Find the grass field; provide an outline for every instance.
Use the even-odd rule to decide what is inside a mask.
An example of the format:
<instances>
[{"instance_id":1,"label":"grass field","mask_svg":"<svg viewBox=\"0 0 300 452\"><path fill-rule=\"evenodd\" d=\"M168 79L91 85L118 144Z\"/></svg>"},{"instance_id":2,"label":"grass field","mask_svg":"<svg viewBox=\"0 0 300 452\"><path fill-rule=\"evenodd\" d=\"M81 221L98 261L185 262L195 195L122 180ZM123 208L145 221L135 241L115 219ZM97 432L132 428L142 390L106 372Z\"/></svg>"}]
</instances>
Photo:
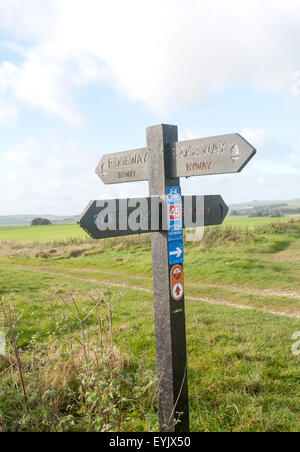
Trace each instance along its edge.
<instances>
[{"instance_id":1,"label":"grass field","mask_svg":"<svg viewBox=\"0 0 300 452\"><path fill-rule=\"evenodd\" d=\"M266 217L255 217L251 218L240 216L232 216L234 217L229 217L225 219L224 223L225 225L229 225L243 227L249 227L249 228L265 224L275 223L278 222L278 218ZM289 218L280 218L280 221L285 221Z\"/></svg>"},{"instance_id":2,"label":"grass field","mask_svg":"<svg viewBox=\"0 0 300 452\"><path fill-rule=\"evenodd\" d=\"M77 224L64 224L62 225L38 226L4 227L0 229L0 240L19 241L27 241L31 242L36 241L47 241L60 240L69 238L74 237L79 237L83 238L87 235L84 231L79 228Z\"/></svg>"},{"instance_id":3,"label":"grass field","mask_svg":"<svg viewBox=\"0 0 300 452\"><path fill-rule=\"evenodd\" d=\"M72 238L82 238L86 237L86 233L82 230L81 230L77 224L63 224L61 225L39 226L0 227L0 240L16 241L18 242L29 241L31 242L36 241L40 242L45 241L62 240ZM224 224L233 225L241 227L253 227L262 224L271 223L279 220L275 218L258 218L236 217L230 217L225 220ZM282 219L283 222L286 219Z\"/></svg>"},{"instance_id":4,"label":"grass field","mask_svg":"<svg viewBox=\"0 0 300 452\"><path fill-rule=\"evenodd\" d=\"M7 304L11 294L16 317L16 330L20 347L27 395L27 411L13 353L0 361L0 426L1 430L66 431L106 430L113 431L158 431L157 418L151 248L149 235L93 242L74 225L31 228L2 228L0 233L0 295ZM293 355L291 348L293 343L292 335L300 329L300 221L264 219L230 218L223 226L207 230L204 241L199 243L185 243L185 281L191 427L192 431L300 431L300 358ZM98 305L103 331L99 336L99 317L92 315L81 325L65 304L66 299L74 311L73 297L83 318L92 308L100 293L104 293L106 300L112 300L112 328L109 321L109 303ZM87 345L82 348L82 330Z\"/></svg>"}]
</instances>

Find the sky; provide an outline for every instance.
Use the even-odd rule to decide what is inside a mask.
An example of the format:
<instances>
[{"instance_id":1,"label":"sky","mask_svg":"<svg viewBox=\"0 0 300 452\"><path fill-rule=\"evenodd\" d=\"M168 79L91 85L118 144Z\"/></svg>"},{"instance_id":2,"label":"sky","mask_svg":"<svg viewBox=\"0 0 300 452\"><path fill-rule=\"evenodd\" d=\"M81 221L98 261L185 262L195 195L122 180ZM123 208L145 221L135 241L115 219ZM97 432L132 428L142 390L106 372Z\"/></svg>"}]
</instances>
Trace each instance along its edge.
<instances>
[{"instance_id":1,"label":"sky","mask_svg":"<svg viewBox=\"0 0 300 452\"><path fill-rule=\"evenodd\" d=\"M227 204L259 200L281 200L300 197L299 169L300 129L300 0L151 0L0 0L0 215L27 214L47 214L64 215L79 214L91 200L148 195L147 181L105 186L95 174L95 169L103 154L144 147L146 143L146 127L162 123L178 125L179 139L190 139L238 132L257 148L257 154L240 174L196 177L182 180L183 194L221 194Z\"/></svg>"}]
</instances>

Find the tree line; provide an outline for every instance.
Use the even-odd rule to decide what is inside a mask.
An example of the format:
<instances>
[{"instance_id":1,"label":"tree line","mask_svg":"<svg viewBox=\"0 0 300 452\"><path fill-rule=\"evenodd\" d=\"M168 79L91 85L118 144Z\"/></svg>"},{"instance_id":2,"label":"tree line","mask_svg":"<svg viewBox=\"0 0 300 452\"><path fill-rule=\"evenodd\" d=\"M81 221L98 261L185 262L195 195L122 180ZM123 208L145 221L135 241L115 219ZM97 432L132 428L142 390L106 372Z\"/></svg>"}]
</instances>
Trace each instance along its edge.
<instances>
[{"instance_id":1,"label":"tree line","mask_svg":"<svg viewBox=\"0 0 300 452\"><path fill-rule=\"evenodd\" d=\"M290 208L285 204L278 205L254 207L250 209L233 209L231 212L231 216L247 216L251 218L256 217L284 217L290 215L296 215L300 214L300 208Z\"/></svg>"}]
</instances>

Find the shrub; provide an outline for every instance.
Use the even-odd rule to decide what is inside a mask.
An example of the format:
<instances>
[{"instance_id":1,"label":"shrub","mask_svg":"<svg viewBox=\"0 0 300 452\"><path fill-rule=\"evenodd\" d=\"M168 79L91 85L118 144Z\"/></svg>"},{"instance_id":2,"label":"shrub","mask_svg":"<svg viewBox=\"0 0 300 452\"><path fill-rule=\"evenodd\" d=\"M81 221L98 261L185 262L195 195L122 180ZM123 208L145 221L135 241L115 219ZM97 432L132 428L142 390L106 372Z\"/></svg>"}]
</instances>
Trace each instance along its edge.
<instances>
[{"instance_id":1,"label":"shrub","mask_svg":"<svg viewBox=\"0 0 300 452\"><path fill-rule=\"evenodd\" d=\"M46 225L50 225L52 224L50 220L43 218L34 218L31 222L31 226Z\"/></svg>"}]
</instances>

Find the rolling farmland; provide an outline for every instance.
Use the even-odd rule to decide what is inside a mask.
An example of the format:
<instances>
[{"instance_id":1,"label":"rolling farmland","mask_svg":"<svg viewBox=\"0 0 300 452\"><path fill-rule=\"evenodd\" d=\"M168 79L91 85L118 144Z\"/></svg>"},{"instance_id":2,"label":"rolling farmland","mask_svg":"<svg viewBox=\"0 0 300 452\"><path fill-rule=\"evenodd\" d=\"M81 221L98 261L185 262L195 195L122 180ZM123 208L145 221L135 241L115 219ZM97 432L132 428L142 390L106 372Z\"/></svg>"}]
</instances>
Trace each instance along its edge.
<instances>
[{"instance_id":1,"label":"rolling farmland","mask_svg":"<svg viewBox=\"0 0 300 452\"><path fill-rule=\"evenodd\" d=\"M18 384L18 375L8 371L9 365L1 360L1 409L3 430L46 430L157 431L157 421L154 323L153 318L152 272L150 239L149 235L100 241L90 240L75 224L37 227L0 229L0 295L5 303L12 301L17 319L16 326L24 369L30 415L22 407L22 392ZM299 358L292 355L292 335L300 329L300 220L286 220L234 218L227 220L225 225L208 229L202 243L185 243L185 278L191 424L192 431L257 431L299 430L300 403ZM85 326L89 339L85 359L80 342L80 325L68 308L73 296L81 313L89 313L99 292L112 302L113 321L111 335L104 307L102 344L99 350L99 318L93 315L86 320ZM94 378L107 389L99 394L113 394L105 403L108 410L106 414L100 409L104 402L97 399ZM80 376L88 362L91 380L80 386ZM88 404L82 402L82 390L92 398ZM60 352L64 354L66 365L61 368ZM96 360L95 349L102 356L100 365ZM18 389L10 391L14 381Z\"/></svg>"}]
</instances>

